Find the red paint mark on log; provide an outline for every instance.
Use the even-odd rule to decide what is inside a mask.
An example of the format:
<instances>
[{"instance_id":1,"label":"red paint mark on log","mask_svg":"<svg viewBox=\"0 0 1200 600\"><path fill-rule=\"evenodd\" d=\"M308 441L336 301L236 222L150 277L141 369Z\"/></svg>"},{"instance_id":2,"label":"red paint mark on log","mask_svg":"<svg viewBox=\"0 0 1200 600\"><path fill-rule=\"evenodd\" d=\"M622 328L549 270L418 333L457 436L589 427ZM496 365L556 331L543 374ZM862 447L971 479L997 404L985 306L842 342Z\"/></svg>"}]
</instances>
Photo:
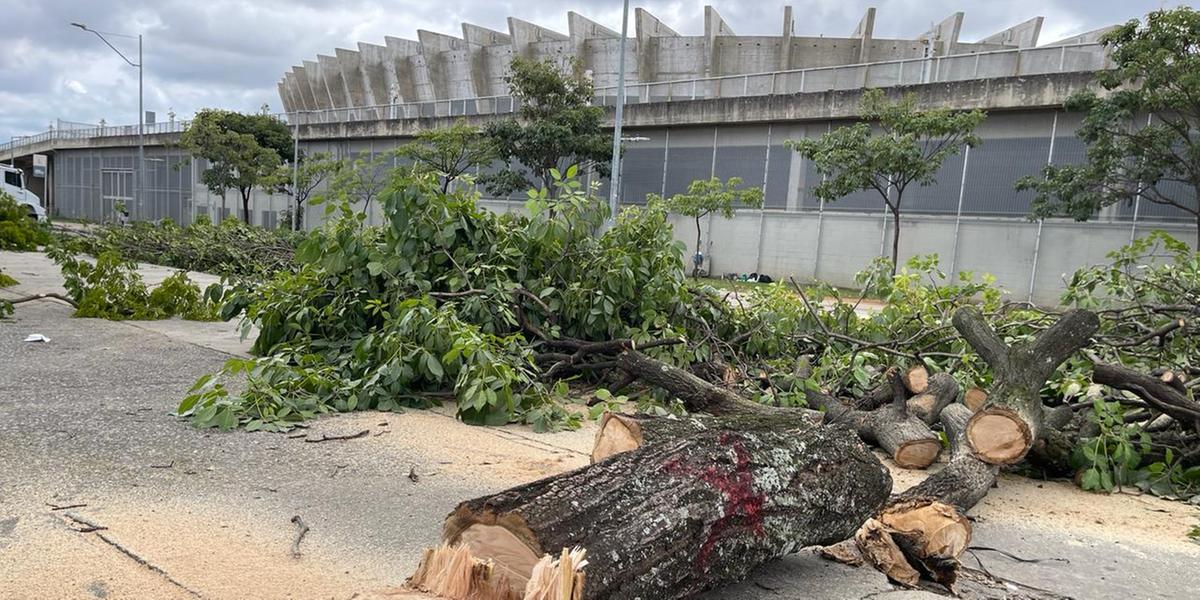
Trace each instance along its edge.
<instances>
[{"instance_id":1,"label":"red paint mark on log","mask_svg":"<svg viewBox=\"0 0 1200 600\"><path fill-rule=\"evenodd\" d=\"M732 434L726 433L719 438L721 444L729 447L734 452L735 464L731 470L722 470L716 465L711 465L704 469L701 478L720 491L726 497L722 516L712 525L706 538L699 551L697 566L702 570L707 570L710 556L718 543L733 533L749 530L756 536L765 536L762 519L762 509L766 498L754 490L752 474L749 469L750 457L742 441L735 438Z\"/></svg>"}]
</instances>

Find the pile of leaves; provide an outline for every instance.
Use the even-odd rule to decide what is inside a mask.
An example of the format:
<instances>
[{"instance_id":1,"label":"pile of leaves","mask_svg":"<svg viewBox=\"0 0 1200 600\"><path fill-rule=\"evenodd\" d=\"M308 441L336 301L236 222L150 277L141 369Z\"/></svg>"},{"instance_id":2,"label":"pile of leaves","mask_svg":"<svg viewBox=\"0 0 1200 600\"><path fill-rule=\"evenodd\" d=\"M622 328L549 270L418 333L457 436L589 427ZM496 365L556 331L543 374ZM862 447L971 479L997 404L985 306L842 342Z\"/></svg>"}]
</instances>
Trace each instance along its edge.
<instances>
[{"instance_id":1,"label":"pile of leaves","mask_svg":"<svg viewBox=\"0 0 1200 600\"><path fill-rule=\"evenodd\" d=\"M25 251L34 251L39 246L50 243L51 237L47 228L29 217L28 210L23 206L19 204L8 194L0 191L0 250Z\"/></svg>"},{"instance_id":2,"label":"pile of leaves","mask_svg":"<svg viewBox=\"0 0 1200 600\"><path fill-rule=\"evenodd\" d=\"M68 295L76 305L75 317L114 320L158 320L178 316L187 320L213 321L218 319L217 304L199 289L182 271L168 277L153 289L149 289L138 272L136 263L124 259L114 251L101 252L93 264L79 259L68 250L56 246L49 249L48 254L60 267Z\"/></svg>"},{"instance_id":3,"label":"pile of leaves","mask_svg":"<svg viewBox=\"0 0 1200 600\"><path fill-rule=\"evenodd\" d=\"M113 224L104 225L94 232L72 230L65 233L72 238L65 243L76 250L97 256L107 251L115 251L124 259L157 264L188 271L202 272L234 277L265 277L292 268L295 248L303 236L287 230L259 228L231 218L215 225L205 216L200 216L190 225L182 227L167 219L159 223L138 222L128 226Z\"/></svg>"}]
</instances>

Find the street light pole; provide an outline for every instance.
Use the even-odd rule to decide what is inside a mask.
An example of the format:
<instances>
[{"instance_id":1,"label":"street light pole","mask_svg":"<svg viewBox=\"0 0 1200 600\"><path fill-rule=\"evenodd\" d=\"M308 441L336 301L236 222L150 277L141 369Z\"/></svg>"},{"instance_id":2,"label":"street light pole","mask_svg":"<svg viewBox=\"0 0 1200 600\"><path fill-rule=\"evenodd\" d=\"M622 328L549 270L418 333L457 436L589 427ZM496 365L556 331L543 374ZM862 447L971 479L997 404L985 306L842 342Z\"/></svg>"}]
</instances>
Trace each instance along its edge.
<instances>
[{"instance_id":1,"label":"street light pole","mask_svg":"<svg viewBox=\"0 0 1200 600\"><path fill-rule=\"evenodd\" d=\"M144 157L144 125L143 62L143 36L140 34L136 36L138 41L138 60L136 64L108 41L101 32L91 29L82 23L72 22L71 25L84 31L93 33L128 64L138 69L138 120L137 124L138 144L138 162L135 175L135 204L139 213L142 207L145 158ZM130 35L107 32L110 36L123 37L131 39L135 36Z\"/></svg>"},{"instance_id":2,"label":"street light pole","mask_svg":"<svg viewBox=\"0 0 1200 600\"><path fill-rule=\"evenodd\" d=\"M623 113L623 108L625 96L626 62L625 50L627 41L629 1L624 0L621 34L619 45L619 64L617 101L615 114L611 168L609 203L610 213L608 221L609 228L615 224L619 208L621 167L621 144Z\"/></svg>"}]
</instances>

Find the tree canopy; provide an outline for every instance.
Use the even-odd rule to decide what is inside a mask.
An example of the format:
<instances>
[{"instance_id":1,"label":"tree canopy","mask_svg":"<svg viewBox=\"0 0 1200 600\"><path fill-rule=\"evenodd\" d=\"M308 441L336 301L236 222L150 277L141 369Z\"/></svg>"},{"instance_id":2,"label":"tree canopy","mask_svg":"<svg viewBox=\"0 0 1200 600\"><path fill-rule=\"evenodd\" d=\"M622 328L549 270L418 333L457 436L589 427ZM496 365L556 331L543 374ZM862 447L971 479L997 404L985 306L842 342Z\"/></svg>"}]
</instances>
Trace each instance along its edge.
<instances>
[{"instance_id":1,"label":"tree canopy","mask_svg":"<svg viewBox=\"0 0 1200 600\"><path fill-rule=\"evenodd\" d=\"M195 156L206 160L210 164L200 175L202 181L211 192L223 196L229 188L237 190L242 202L243 221L250 223L250 199L253 189L274 182L278 168L284 158L290 161L293 157L291 135L285 124L268 115L244 115L224 110L206 109L199 112L181 138L181 145Z\"/></svg>"},{"instance_id":2,"label":"tree canopy","mask_svg":"<svg viewBox=\"0 0 1200 600\"><path fill-rule=\"evenodd\" d=\"M1017 184L1018 189L1033 189L1037 194L1030 209L1033 217L1067 216L1083 222L1093 217L1099 209L1120 202L1144 201L1175 208L1195 218L1197 225L1197 241L1200 245L1200 145L1195 135L1200 122L1200 12L1187 7L1149 12L1144 22L1132 20L1106 34L1102 39L1109 51L1113 69L1096 74L1103 96L1093 89L1080 92L1068 99L1066 109L1087 112L1077 134L1087 145L1086 161L1080 165L1047 165L1040 177L1024 177Z\"/></svg>"},{"instance_id":3,"label":"tree canopy","mask_svg":"<svg viewBox=\"0 0 1200 600\"><path fill-rule=\"evenodd\" d=\"M485 136L480 128L469 125L464 121L460 120L450 127L430 129L418 133L414 142L407 144L399 149L400 155L413 161L415 169L434 171L440 178L442 193L448 191L453 182L476 166L487 165L496 157L496 150L493 141Z\"/></svg>"},{"instance_id":4,"label":"tree canopy","mask_svg":"<svg viewBox=\"0 0 1200 600\"><path fill-rule=\"evenodd\" d=\"M696 241L695 252L700 255L702 238L700 222L702 218L715 213L727 219L733 217L737 205L753 208L762 207L763 194L760 188L738 188L743 182L741 178L733 177L724 182L716 177L692 181L689 185L686 193L676 194L664 200L656 194L649 194L648 199L651 204L661 203L667 211L694 218L696 233ZM695 260L693 267L693 276L697 275L703 260Z\"/></svg>"},{"instance_id":5,"label":"tree canopy","mask_svg":"<svg viewBox=\"0 0 1200 600\"><path fill-rule=\"evenodd\" d=\"M480 178L490 193L504 195L536 185L555 194L551 171L565 172L570 165L578 164L582 171L592 167L604 177L609 173L611 157L611 138L602 131L603 108L590 105L594 95L593 83L582 74L577 63L572 63L569 73L552 63L518 58L512 62L510 73L505 79L514 98L520 105L516 117L489 123L483 131L494 145L498 159L504 162L504 168Z\"/></svg>"},{"instance_id":6,"label":"tree canopy","mask_svg":"<svg viewBox=\"0 0 1200 600\"><path fill-rule=\"evenodd\" d=\"M945 160L967 146L979 144L979 138L972 132L986 118L982 111L957 112L946 109L919 110L914 97L907 95L895 103L888 101L880 89L866 90L862 100L862 122L836 129L818 138L788 141L787 145L814 163L823 180L812 188L813 195L825 201L835 201L854 192L869 190L877 192L893 218L892 272L896 271L900 233L900 217L904 194L911 185L927 186L936 183L938 172Z\"/></svg>"}]
</instances>

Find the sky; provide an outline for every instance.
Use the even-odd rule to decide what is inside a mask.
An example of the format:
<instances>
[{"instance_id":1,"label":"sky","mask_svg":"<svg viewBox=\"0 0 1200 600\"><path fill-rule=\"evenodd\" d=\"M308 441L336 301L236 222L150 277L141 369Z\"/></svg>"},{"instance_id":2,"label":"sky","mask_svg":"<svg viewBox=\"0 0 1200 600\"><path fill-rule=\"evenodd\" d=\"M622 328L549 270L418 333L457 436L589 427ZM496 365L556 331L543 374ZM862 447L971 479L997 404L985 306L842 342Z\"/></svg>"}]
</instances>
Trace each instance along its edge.
<instances>
[{"instance_id":1,"label":"sky","mask_svg":"<svg viewBox=\"0 0 1200 600\"><path fill-rule=\"evenodd\" d=\"M506 32L506 16L513 16L566 33L566 12L571 9L619 31L621 0L332 0L0 0L0 139L43 131L57 119L86 123L131 124L137 121L137 72L93 35L69 25L77 21L99 31L144 35L145 106L164 122L173 111L178 119L187 119L199 109L213 107L257 112L265 103L273 113L282 109L275 83L291 66L341 47L354 49L358 40L382 44L385 35L415 39L418 28L459 35L464 21ZM955 11L966 11L961 40L971 41L1038 15L1046 17L1040 39L1045 42L1138 17L1174 2L1135 0L992 0L973 2L941 0L792 0L797 35L849 36L867 6L877 6L875 37L914 37ZM703 5L712 4L737 34L777 35L781 32L783 0L647 0L630 4L645 8L685 36L703 34ZM110 37L113 44L137 63L137 39Z\"/></svg>"}]
</instances>

